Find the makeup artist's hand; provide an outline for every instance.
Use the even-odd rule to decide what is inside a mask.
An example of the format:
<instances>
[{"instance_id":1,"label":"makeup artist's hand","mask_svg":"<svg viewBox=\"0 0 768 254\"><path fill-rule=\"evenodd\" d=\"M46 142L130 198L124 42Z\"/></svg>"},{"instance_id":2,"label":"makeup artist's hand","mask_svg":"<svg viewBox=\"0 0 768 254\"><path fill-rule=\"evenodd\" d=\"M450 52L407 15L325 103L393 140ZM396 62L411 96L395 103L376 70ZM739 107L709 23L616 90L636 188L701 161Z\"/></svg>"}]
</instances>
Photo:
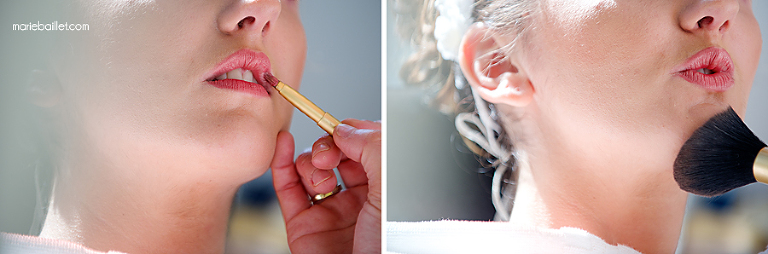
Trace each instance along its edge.
<instances>
[{"instance_id":1,"label":"makeup artist's hand","mask_svg":"<svg viewBox=\"0 0 768 254\"><path fill-rule=\"evenodd\" d=\"M351 119L346 119L334 131L333 139L327 135L320 138L313 144L312 151L303 153L293 163L294 143L291 134L284 132L278 134L275 156L272 163L273 180L287 229L289 247L292 253L379 253L381 249L381 123ZM338 181L331 170L337 167L348 189L312 205L307 196L332 191Z\"/></svg>"}]
</instances>

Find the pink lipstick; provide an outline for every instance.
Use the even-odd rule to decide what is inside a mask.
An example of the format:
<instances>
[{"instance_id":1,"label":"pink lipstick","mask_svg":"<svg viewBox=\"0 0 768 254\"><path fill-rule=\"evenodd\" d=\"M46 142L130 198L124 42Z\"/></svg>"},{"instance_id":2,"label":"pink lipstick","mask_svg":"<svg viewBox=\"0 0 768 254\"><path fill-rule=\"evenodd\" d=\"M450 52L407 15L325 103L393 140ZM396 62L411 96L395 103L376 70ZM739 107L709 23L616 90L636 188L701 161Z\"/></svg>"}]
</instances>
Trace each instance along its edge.
<instances>
[{"instance_id":1,"label":"pink lipstick","mask_svg":"<svg viewBox=\"0 0 768 254\"><path fill-rule=\"evenodd\" d=\"M727 51L722 48L716 47L710 47L700 51L689 58L682 64L675 68L674 74L681 77L689 82L697 85L711 92L724 92L735 84L734 77L733 63Z\"/></svg>"},{"instance_id":2,"label":"pink lipstick","mask_svg":"<svg viewBox=\"0 0 768 254\"><path fill-rule=\"evenodd\" d=\"M269 59L264 53L255 51L248 49L242 49L229 56L221 62L212 70L205 74L205 81L209 84L219 88L248 93L260 97L269 97L268 88L259 80L264 74L271 72L271 65Z\"/></svg>"}]
</instances>

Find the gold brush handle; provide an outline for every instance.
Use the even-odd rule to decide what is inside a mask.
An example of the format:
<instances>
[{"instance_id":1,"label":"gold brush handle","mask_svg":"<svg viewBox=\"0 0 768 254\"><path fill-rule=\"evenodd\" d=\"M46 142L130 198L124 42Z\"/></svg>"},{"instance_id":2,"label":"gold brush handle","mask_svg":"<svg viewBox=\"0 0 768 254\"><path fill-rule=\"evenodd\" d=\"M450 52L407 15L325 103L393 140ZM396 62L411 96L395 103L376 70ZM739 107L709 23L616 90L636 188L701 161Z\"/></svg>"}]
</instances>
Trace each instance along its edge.
<instances>
[{"instance_id":1,"label":"gold brush handle","mask_svg":"<svg viewBox=\"0 0 768 254\"><path fill-rule=\"evenodd\" d=\"M756 158L753 167L753 173L756 180L760 182L768 184L768 147L764 147L766 148L761 149Z\"/></svg>"},{"instance_id":2,"label":"gold brush handle","mask_svg":"<svg viewBox=\"0 0 768 254\"><path fill-rule=\"evenodd\" d=\"M341 122L335 118L330 114L324 111L308 99L292 88L282 82L278 82L274 87L283 97L298 109L314 121L324 130L331 135L333 135L333 131L338 124Z\"/></svg>"}]
</instances>

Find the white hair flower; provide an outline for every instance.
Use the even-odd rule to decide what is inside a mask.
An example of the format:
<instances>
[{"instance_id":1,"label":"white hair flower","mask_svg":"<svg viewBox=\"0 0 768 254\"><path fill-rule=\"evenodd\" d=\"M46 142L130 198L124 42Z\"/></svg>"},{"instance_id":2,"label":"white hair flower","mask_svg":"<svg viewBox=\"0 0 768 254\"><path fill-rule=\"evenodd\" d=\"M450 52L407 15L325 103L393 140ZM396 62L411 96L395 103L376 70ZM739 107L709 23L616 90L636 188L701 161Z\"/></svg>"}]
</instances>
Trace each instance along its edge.
<instances>
[{"instance_id":1,"label":"white hair flower","mask_svg":"<svg viewBox=\"0 0 768 254\"><path fill-rule=\"evenodd\" d=\"M462 37L471 24L471 16L473 0L436 0L435 7L439 11L439 15L436 20L434 32L434 36L437 42L437 48L444 60L449 60L456 61L458 57L459 49Z\"/></svg>"}]
</instances>

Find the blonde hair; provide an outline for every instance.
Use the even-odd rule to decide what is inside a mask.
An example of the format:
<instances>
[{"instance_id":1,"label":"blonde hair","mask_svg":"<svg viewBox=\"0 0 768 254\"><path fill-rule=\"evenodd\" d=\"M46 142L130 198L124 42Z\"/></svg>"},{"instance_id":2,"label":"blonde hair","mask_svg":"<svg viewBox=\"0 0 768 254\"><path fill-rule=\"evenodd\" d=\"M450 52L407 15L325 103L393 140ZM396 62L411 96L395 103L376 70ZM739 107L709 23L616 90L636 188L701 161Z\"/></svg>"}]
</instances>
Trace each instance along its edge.
<instances>
[{"instance_id":1,"label":"blonde hair","mask_svg":"<svg viewBox=\"0 0 768 254\"><path fill-rule=\"evenodd\" d=\"M505 188L501 190L496 183L503 181L509 184L513 184L513 178L510 173L515 163L512 140L502 126L502 117L493 104L487 103L473 93L456 62L443 58L437 48L437 41L434 36L435 22L439 14L436 8L434 0L393 0L396 14L396 28L401 38L405 38L416 51L406 61L402 66L399 75L408 84L425 88L430 98L430 104L445 114L457 117L456 125L466 146L482 159L478 160L487 166L496 168L493 191L494 205L502 220L506 220L512 204L511 199L516 188ZM497 57L504 57L517 48L519 44L533 27L532 20L538 9L538 1L526 0L476 0L473 5L472 17L475 22L482 22L492 33L512 39L510 43L490 53ZM481 133L488 142L469 137ZM499 144L500 149L488 149L488 143ZM507 198L502 202L497 197L501 191ZM476 121L463 121L470 118Z\"/></svg>"},{"instance_id":2,"label":"blonde hair","mask_svg":"<svg viewBox=\"0 0 768 254\"><path fill-rule=\"evenodd\" d=\"M408 84L425 87L435 91L433 103L444 113L450 113L461 112L459 101L466 98L457 98L453 95L456 85L454 78L457 72L460 72L453 61L443 59L437 48L437 43L434 36L435 20L439 14L434 5L435 0L394 0L394 10L397 14L396 22L396 29L401 38L407 39L413 48L417 49L402 66L399 73L401 78ZM506 51L515 49L519 39L524 38L532 26L531 18L537 11L539 2L528 0L504 0L500 1L486 0L476 0L473 5L472 18L477 22L482 22L493 32L513 39L512 42L499 50ZM507 54L496 54L502 56Z\"/></svg>"}]
</instances>

